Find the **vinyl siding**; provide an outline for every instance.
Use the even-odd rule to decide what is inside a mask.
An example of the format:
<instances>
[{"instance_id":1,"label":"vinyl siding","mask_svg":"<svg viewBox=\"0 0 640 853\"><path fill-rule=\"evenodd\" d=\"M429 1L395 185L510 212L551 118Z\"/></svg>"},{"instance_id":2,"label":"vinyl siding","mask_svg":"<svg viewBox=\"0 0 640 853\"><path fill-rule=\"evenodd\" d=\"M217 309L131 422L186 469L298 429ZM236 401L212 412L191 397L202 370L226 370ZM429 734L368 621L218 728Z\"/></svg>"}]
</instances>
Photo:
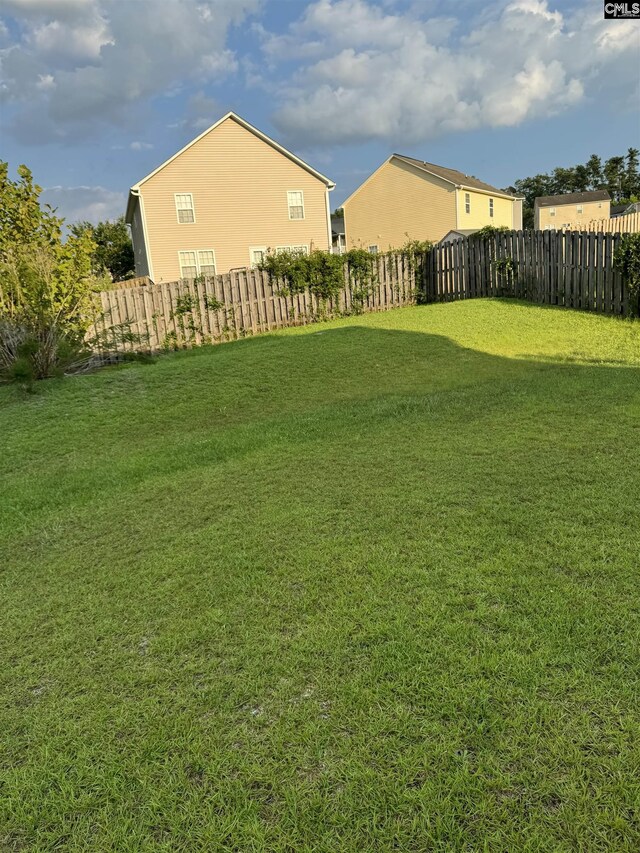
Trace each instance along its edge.
<instances>
[{"instance_id":1,"label":"vinyl siding","mask_svg":"<svg viewBox=\"0 0 640 853\"><path fill-rule=\"evenodd\" d=\"M375 172L345 204L345 225L347 248L377 246L382 251L402 246L409 239L438 241L456 225L455 188L439 178L429 176L417 167L392 159Z\"/></svg>"},{"instance_id":2,"label":"vinyl siding","mask_svg":"<svg viewBox=\"0 0 640 853\"><path fill-rule=\"evenodd\" d=\"M150 274L144 239L144 234L140 204L136 199L131 224L131 234L134 251L134 259L136 276L145 276Z\"/></svg>"},{"instance_id":3,"label":"vinyl siding","mask_svg":"<svg viewBox=\"0 0 640 853\"><path fill-rule=\"evenodd\" d=\"M140 189L144 202L149 250L156 282L175 280L180 277L178 251L214 250L218 274L249 265L249 247L301 245L323 249L329 249L325 184L239 124L231 116L142 184ZM182 225L176 221L175 193L192 193L196 222ZM290 220L287 199L289 190L303 190L305 219Z\"/></svg>"},{"instance_id":4,"label":"vinyl siding","mask_svg":"<svg viewBox=\"0 0 640 853\"><path fill-rule=\"evenodd\" d=\"M520 227L513 219L517 220L517 211L514 211L514 201L500 197L471 190L460 189L456 190L457 196L457 207L458 213L457 228L464 229L482 228L489 225L496 227L506 226L510 229ZM466 214L465 199L466 192L470 197L470 213ZM489 209L489 198L494 200L494 216L490 218Z\"/></svg>"},{"instance_id":5,"label":"vinyl siding","mask_svg":"<svg viewBox=\"0 0 640 853\"><path fill-rule=\"evenodd\" d=\"M560 205L555 206L556 215L552 217L549 212L552 208L544 207L536 209L535 224L536 229L542 230L546 228L557 229L562 228L565 224L578 225L593 220L606 219L610 217L610 200L603 200L599 202L586 202L582 203L583 213L579 214L576 209L580 204Z\"/></svg>"}]
</instances>

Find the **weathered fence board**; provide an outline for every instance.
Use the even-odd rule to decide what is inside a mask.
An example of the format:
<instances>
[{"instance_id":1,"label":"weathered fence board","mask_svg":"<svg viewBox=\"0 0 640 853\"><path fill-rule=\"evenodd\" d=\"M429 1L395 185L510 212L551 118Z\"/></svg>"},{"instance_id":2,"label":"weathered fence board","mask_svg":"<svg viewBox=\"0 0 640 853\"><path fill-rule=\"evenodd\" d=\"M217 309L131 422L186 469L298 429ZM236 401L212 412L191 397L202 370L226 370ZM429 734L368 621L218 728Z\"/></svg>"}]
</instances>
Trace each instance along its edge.
<instances>
[{"instance_id":1,"label":"weathered fence board","mask_svg":"<svg viewBox=\"0 0 640 853\"><path fill-rule=\"evenodd\" d=\"M426 280L423 290L425 301L446 301L483 296L512 296L535 302L621 315L639 307L629 305L629 296L620 272L613 268L613 256L622 235L615 233L552 231L514 231L496 234L495 238L468 237L434 247L425 262ZM504 259L512 260L512 269L501 268L500 263Z\"/></svg>"},{"instance_id":2,"label":"weathered fence board","mask_svg":"<svg viewBox=\"0 0 640 853\"><path fill-rule=\"evenodd\" d=\"M364 292L346 268L344 286L337 296L324 301L308 290L286 296L265 271L246 269L207 278L109 290L100 294L103 314L94 321L97 351L155 351L224 341L294 325L302 325L323 318L357 312L381 311L415 302L419 291L420 301L433 302L492 296L511 296L535 302L621 315L640 307L631 305L621 274L613 267L614 252L622 236L616 233L553 231L513 231L497 233L494 237L469 237L435 245L427 254L411 259L400 254L380 256L374 260L375 278Z\"/></svg>"}]
</instances>

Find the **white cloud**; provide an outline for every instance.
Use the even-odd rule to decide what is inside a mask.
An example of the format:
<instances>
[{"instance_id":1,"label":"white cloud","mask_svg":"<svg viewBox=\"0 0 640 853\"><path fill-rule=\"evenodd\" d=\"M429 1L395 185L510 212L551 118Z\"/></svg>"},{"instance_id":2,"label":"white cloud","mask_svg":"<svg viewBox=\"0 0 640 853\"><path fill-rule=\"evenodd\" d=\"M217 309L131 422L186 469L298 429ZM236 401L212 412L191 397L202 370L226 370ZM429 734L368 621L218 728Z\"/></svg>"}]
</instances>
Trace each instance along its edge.
<instances>
[{"instance_id":1,"label":"white cloud","mask_svg":"<svg viewBox=\"0 0 640 853\"><path fill-rule=\"evenodd\" d=\"M143 106L155 97L167 94L179 87L217 82L237 69L237 59L226 46L227 30L259 7L261 0L165 0L161 4L150 0L3 0L5 8L19 26L21 37L19 43L0 51L3 82L0 94L11 105L13 133L23 142L47 142L53 139L71 139L94 133L106 124L134 128L143 126L145 117ZM56 85L42 85L51 79Z\"/></svg>"},{"instance_id":2,"label":"white cloud","mask_svg":"<svg viewBox=\"0 0 640 853\"><path fill-rule=\"evenodd\" d=\"M44 189L41 195L42 202L47 203L57 209L57 215L63 217L68 224L82 220L87 220L94 223L107 219L114 219L124 214L127 194L110 190L100 186L83 186L69 187L55 186Z\"/></svg>"},{"instance_id":3,"label":"white cloud","mask_svg":"<svg viewBox=\"0 0 640 853\"><path fill-rule=\"evenodd\" d=\"M150 150L154 147L152 144L141 141L132 141L129 146L131 150L136 151Z\"/></svg>"},{"instance_id":4,"label":"white cloud","mask_svg":"<svg viewBox=\"0 0 640 853\"><path fill-rule=\"evenodd\" d=\"M563 15L546 0L516 0L485 5L462 33L450 18L425 18L425 6L419 3L402 13L390 3L386 8L367 0L319 0L311 5L283 36L260 31L265 58L272 67L293 56L303 61L289 81L278 89L281 106L275 111L274 124L295 144L359 142L374 139L395 143L414 143L454 130L459 131L487 127L514 126L527 120L554 115L608 89L619 99L630 99L637 79L637 58L640 47L640 30L633 21L603 21L600 7L579 7Z\"/></svg>"}]
</instances>

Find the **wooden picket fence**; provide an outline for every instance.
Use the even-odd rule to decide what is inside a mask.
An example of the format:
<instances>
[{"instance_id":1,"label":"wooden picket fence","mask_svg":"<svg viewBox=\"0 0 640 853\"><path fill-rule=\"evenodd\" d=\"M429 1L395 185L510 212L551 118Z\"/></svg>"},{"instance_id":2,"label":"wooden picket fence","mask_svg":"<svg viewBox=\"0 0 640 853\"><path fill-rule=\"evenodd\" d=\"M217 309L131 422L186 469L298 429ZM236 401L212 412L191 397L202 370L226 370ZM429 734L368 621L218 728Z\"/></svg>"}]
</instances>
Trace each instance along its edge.
<instances>
[{"instance_id":1,"label":"wooden picket fence","mask_svg":"<svg viewBox=\"0 0 640 853\"><path fill-rule=\"evenodd\" d=\"M244 269L199 280L184 280L104 291L100 295L101 310L89 335L97 352L158 351L226 341L293 325L302 325L331 317L382 310L415 303L417 285L414 264L401 255L374 258L374 284L365 294L345 268L345 285L336 298L323 300L307 290L294 295L283 295L281 283L271 281L268 273L257 269Z\"/></svg>"},{"instance_id":2,"label":"wooden picket fence","mask_svg":"<svg viewBox=\"0 0 640 853\"><path fill-rule=\"evenodd\" d=\"M473 236L437 245L413 261L400 254L375 257L373 284L363 292L345 267L345 285L336 298L323 301L308 290L285 297L278 282L272 282L266 272L248 268L195 281L187 280L105 291L100 294L101 309L91 333L97 353L171 349L231 340L293 325L301 325L337 316L385 310L419 302L437 302L484 297L513 297L534 302L618 315L640 314L640 305L632 303L621 275L613 266L613 255L622 235L588 232L537 231L510 231L487 237Z\"/></svg>"},{"instance_id":3,"label":"wooden picket fence","mask_svg":"<svg viewBox=\"0 0 640 853\"><path fill-rule=\"evenodd\" d=\"M562 229L565 231L573 231L577 230L604 233L640 233L640 212L634 212L632 213L606 219L592 220L585 223L572 223Z\"/></svg>"},{"instance_id":4,"label":"wooden picket fence","mask_svg":"<svg viewBox=\"0 0 640 853\"><path fill-rule=\"evenodd\" d=\"M638 305L631 305L629 294L621 275L613 266L613 255L622 235L589 232L535 231L512 231L497 234L494 238L469 237L436 246L426 258L423 274L423 290L427 301L442 301L491 296L510 296L542 304L556 305L611 314L624 315L638 311Z\"/></svg>"}]
</instances>

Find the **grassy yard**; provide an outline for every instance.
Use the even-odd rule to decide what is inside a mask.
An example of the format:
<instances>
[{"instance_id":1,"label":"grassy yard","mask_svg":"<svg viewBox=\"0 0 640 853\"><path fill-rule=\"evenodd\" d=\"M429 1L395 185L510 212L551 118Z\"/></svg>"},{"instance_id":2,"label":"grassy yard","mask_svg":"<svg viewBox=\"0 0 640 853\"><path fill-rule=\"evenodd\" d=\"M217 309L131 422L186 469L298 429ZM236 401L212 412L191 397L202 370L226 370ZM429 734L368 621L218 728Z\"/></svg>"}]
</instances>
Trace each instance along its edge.
<instances>
[{"instance_id":1,"label":"grassy yard","mask_svg":"<svg viewBox=\"0 0 640 853\"><path fill-rule=\"evenodd\" d=\"M487 851L639 851L640 847L640 323L509 302L480 300L405 309L282 332L41 385L40 394L26 398L10 387L0 392L0 851Z\"/></svg>"}]
</instances>

